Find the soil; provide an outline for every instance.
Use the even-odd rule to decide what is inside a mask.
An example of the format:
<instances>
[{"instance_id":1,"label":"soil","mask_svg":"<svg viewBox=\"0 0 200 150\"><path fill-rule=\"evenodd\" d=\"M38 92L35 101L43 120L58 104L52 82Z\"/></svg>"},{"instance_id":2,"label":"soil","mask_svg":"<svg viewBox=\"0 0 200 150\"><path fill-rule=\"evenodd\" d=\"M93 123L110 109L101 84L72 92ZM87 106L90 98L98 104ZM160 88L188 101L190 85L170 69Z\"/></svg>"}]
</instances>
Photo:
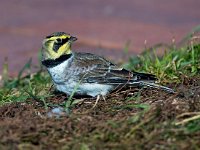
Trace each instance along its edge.
<instances>
[{"instance_id":1,"label":"soil","mask_svg":"<svg viewBox=\"0 0 200 150\"><path fill-rule=\"evenodd\" d=\"M175 94L169 94L162 91L151 89L144 89L140 90L136 89L129 89L118 91L107 96L105 101L101 98L93 109L96 98L83 98L79 98L81 102L75 105L70 114L57 117L48 117L47 113L52 109L50 108L46 109L39 103L33 99L30 99L22 103L11 103L0 107L0 149L90 149L169 149L173 148L178 149L190 149L194 144L196 148L200 147L200 131L196 132L192 134L182 131L179 132L180 128L176 127L170 129L170 122L180 119L180 115L186 113L200 112L200 77L197 78L185 78L183 82L177 85L173 84L167 86L172 87L178 92ZM60 103L66 100L66 96L62 94L54 94L56 95L48 99L47 101L55 104ZM133 99L133 94L137 95L135 99ZM150 107L146 108L148 103Z\"/></svg>"}]
</instances>

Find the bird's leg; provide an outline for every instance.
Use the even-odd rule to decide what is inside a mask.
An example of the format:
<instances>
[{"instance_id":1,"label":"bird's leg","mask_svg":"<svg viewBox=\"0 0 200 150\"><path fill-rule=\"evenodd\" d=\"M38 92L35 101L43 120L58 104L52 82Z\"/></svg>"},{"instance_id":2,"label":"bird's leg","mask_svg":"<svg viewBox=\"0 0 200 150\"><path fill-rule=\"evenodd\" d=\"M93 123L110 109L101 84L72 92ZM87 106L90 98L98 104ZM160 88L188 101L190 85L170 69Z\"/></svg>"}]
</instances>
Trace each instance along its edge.
<instances>
[{"instance_id":1,"label":"bird's leg","mask_svg":"<svg viewBox=\"0 0 200 150\"><path fill-rule=\"evenodd\" d=\"M97 97L95 103L92 108L92 109L95 108L100 98L100 95L97 95Z\"/></svg>"},{"instance_id":2,"label":"bird's leg","mask_svg":"<svg viewBox=\"0 0 200 150\"><path fill-rule=\"evenodd\" d=\"M102 95L101 95L103 100L104 100L105 103L106 101L106 100L104 96Z\"/></svg>"}]
</instances>

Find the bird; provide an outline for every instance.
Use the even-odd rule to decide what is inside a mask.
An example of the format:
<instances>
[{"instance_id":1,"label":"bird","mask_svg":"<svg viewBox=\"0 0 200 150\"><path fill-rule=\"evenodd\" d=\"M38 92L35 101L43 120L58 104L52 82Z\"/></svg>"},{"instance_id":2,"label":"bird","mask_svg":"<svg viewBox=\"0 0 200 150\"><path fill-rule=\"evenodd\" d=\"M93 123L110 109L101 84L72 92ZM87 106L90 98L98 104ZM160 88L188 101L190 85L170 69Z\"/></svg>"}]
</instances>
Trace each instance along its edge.
<instances>
[{"instance_id":1,"label":"bird","mask_svg":"<svg viewBox=\"0 0 200 150\"><path fill-rule=\"evenodd\" d=\"M113 91L123 87L131 87L140 88L147 87L164 90L169 93L174 93L174 90L172 89L155 83L157 79L155 75L150 74L146 73L141 73L133 71L130 71L113 63L101 56L89 53L78 52L74 52L71 48L72 44L78 39L76 37L64 32L55 32L45 37L42 43L42 56L41 63L45 66L51 77L56 89L69 95L74 94L74 95L95 97L102 96L104 97Z\"/></svg>"}]
</instances>

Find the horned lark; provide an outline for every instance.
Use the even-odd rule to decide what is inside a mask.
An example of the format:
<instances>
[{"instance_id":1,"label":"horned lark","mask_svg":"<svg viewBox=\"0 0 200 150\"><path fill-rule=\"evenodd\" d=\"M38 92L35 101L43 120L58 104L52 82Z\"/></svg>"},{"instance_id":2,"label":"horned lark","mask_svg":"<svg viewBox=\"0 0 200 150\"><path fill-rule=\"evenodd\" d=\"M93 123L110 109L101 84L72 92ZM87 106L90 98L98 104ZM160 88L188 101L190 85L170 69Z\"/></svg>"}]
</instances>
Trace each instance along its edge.
<instances>
[{"instance_id":1,"label":"horned lark","mask_svg":"<svg viewBox=\"0 0 200 150\"><path fill-rule=\"evenodd\" d=\"M119 88L123 87L149 87L153 88L162 89L168 92L173 93L174 91L167 87L162 86L155 84L156 78L154 75L134 72L129 71L116 65L102 57L90 53L86 53L72 52L71 47L72 43L77 40L77 38L63 32L56 32L44 38L42 45L42 63L47 69L55 85L57 90L65 93L69 95L75 90L76 95L88 95L94 97L100 95L105 96L110 92Z\"/></svg>"}]
</instances>

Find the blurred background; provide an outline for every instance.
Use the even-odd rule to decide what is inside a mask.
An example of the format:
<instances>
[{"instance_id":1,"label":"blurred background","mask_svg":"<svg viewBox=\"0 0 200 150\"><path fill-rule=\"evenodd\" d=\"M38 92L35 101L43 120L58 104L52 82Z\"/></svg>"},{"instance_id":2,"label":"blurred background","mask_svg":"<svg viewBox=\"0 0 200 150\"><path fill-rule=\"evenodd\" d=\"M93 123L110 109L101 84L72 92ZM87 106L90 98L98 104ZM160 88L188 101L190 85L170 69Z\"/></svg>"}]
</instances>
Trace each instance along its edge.
<instances>
[{"instance_id":1,"label":"blurred background","mask_svg":"<svg viewBox=\"0 0 200 150\"><path fill-rule=\"evenodd\" d=\"M33 58L33 63L38 65L38 53L41 47L41 43L44 37L56 31L63 31L75 36L78 37L78 41L73 45L73 50L95 53L104 56L117 62L124 58L124 48L128 46L129 55L133 55L138 54L144 50L145 44L148 47L160 42L167 43L171 43L173 38L177 43L189 32L196 26L200 24L200 0L170 0L166 1L154 0L143 1L139 0L61 0L36 0L32 1L24 0L2 0L0 7L0 74L2 71L2 66L5 58L8 57L9 71L12 75L19 71L30 58Z\"/></svg>"}]
</instances>

